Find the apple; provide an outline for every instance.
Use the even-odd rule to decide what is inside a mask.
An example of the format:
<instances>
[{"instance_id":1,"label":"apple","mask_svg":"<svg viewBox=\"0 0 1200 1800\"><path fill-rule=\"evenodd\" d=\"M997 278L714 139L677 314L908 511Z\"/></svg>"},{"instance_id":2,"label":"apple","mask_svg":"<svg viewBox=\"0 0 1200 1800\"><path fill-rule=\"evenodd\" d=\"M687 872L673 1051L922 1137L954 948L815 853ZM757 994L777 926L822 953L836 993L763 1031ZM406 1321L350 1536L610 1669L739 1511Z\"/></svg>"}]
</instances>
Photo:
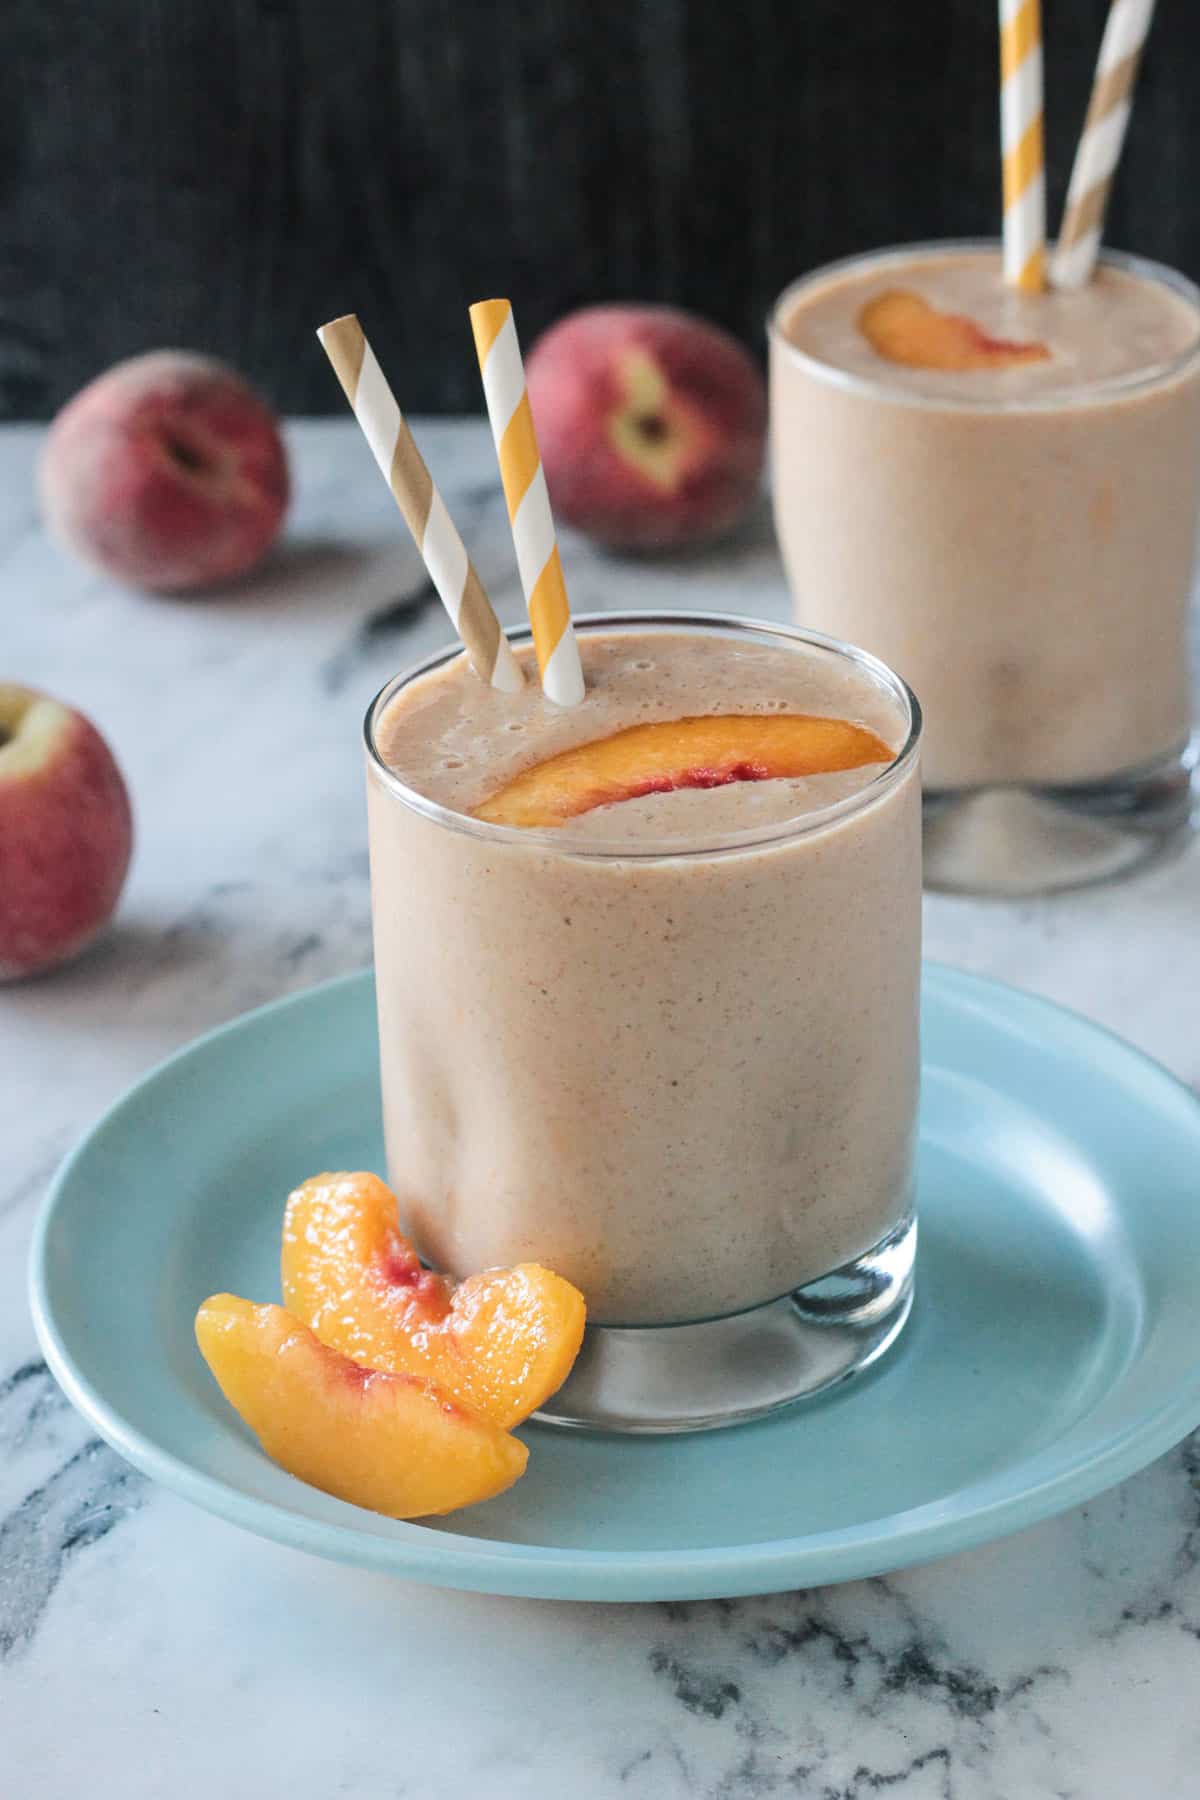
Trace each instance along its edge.
<instances>
[{"instance_id":1,"label":"apple","mask_svg":"<svg viewBox=\"0 0 1200 1800\"><path fill-rule=\"evenodd\" d=\"M759 488L764 456L767 402L763 377L749 353L729 334L696 316L665 306L613 305L586 308L561 319L536 342L527 360L527 386L551 502L559 517L604 545L617 549L658 550L700 542L728 530L744 515Z\"/></svg>"},{"instance_id":2,"label":"apple","mask_svg":"<svg viewBox=\"0 0 1200 1800\"><path fill-rule=\"evenodd\" d=\"M39 470L44 519L53 535L86 562L128 586L166 592L211 587L245 573L260 560L277 536L290 497L287 459L275 416L235 370L210 357L163 349L121 362L84 388L56 415Z\"/></svg>"},{"instance_id":3,"label":"apple","mask_svg":"<svg viewBox=\"0 0 1200 1800\"><path fill-rule=\"evenodd\" d=\"M132 847L131 805L124 781L106 741L83 715L47 695L22 686L0 683L0 981L43 972L76 954L92 940L112 915L126 876Z\"/></svg>"}]
</instances>

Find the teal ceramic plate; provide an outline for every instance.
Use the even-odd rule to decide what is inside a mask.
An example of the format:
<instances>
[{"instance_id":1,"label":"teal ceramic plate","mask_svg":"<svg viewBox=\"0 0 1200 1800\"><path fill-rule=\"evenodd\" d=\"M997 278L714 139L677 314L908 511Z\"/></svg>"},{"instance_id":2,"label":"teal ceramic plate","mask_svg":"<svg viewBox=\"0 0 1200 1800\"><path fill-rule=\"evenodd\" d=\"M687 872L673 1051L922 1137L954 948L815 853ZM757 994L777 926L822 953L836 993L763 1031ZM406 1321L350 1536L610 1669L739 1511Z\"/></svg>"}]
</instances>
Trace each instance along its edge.
<instances>
[{"instance_id":1,"label":"teal ceramic plate","mask_svg":"<svg viewBox=\"0 0 1200 1800\"><path fill-rule=\"evenodd\" d=\"M527 1477L499 1499L434 1525L393 1523L326 1496L273 1467L226 1405L195 1350L191 1321L198 1302L215 1289L274 1300L282 1200L292 1184L323 1167L382 1166L372 980L362 974L264 1008L200 1040L143 1080L97 1124L58 1175L39 1222L32 1254L32 1307L45 1356L70 1398L122 1456L189 1499L260 1534L319 1554L440 1585L570 1599L645 1600L759 1593L871 1575L976 1545L1085 1500L1161 1454L1200 1421L1200 1337L1196 1329L1196 1272L1200 1267L1200 1105L1184 1087L1120 1042L1046 1003L960 973L931 967L925 976L918 1297L907 1332L878 1368L819 1400L734 1429L673 1438L627 1439L524 1428L532 1452Z\"/></svg>"}]
</instances>

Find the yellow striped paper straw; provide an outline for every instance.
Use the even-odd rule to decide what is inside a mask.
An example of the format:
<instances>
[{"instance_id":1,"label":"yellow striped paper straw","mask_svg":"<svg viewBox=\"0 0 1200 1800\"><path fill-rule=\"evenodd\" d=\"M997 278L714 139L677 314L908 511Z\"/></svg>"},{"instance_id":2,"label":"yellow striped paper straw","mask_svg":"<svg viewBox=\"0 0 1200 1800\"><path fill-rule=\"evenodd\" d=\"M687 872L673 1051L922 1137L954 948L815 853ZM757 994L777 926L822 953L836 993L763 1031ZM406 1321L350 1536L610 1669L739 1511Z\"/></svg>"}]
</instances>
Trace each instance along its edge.
<instances>
[{"instance_id":1,"label":"yellow striped paper straw","mask_svg":"<svg viewBox=\"0 0 1200 1800\"><path fill-rule=\"evenodd\" d=\"M1070 178L1062 226L1052 264L1052 278L1057 287L1079 288L1090 279L1098 256L1111 185L1124 142L1141 53L1153 16L1155 0L1113 0L1105 25L1090 102Z\"/></svg>"},{"instance_id":2,"label":"yellow striped paper straw","mask_svg":"<svg viewBox=\"0 0 1200 1800\"><path fill-rule=\"evenodd\" d=\"M483 680L501 691L516 692L524 686L524 676L471 561L355 314L345 316L320 327L317 333L378 464L409 527L432 582L464 644L473 667Z\"/></svg>"},{"instance_id":3,"label":"yellow striped paper straw","mask_svg":"<svg viewBox=\"0 0 1200 1800\"><path fill-rule=\"evenodd\" d=\"M568 708L582 701L585 689L577 644L571 621L552 514L526 387L524 370L510 304L505 298L472 304L470 315L486 399L544 693L554 703Z\"/></svg>"},{"instance_id":4,"label":"yellow striped paper straw","mask_svg":"<svg viewBox=\"0 0 1200 1800\"><path fill-rule=\"evenodd\" d=\"M1045 284L1045 200L1043 114L1042 41L1039 0L1000 0L1001 109L1001 142L1003 165L1003 219L1004 281L1024 291L1041 291Z\"/></svg>"}]
</instances>

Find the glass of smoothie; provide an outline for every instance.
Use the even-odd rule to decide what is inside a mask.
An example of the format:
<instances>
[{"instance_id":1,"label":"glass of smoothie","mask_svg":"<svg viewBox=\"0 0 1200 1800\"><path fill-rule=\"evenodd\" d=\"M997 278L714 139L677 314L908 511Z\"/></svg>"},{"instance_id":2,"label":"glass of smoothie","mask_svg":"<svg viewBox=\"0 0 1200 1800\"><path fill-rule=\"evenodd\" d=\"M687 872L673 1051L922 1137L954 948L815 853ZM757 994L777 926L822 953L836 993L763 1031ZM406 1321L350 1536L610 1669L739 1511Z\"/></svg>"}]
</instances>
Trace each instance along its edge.
<instances>
[{"instance_id":1,"label":"glass of smoothie","mask_svg":"<svg viewBox=\"0 0 1200 1800\"><path fill-rule=\"evenodd\" d=\"M577 1284L589 1305L589 1328L576 1369L543 1415L563 1423L640 1431L691 1429L753 1416L842 1379L877 1358L900 1332L911 1302L915 1234L913 1148L919 1070L920 712L907 686L872 656L811 632L706 614L593 615L575 623L588 693L566 711L542 697L526 633L512 638L531 679L515 697L485 686L453 649L390 681L366 715L368 818L387 1168L405 1224L429 1264L458 1276L488 1266L538 1260Z\"/></svg>"},{"instance_id":2,"label":"glass of smoothie","mask_svg":"<svg viewBox=\"0 0 1200 1800\"><path fill-rule=\"evenodd\" d=\"M1109 252L1083 288L1030 294L1005 286L998 244L946 243L878 251L821 269L786 289L770 317L772 448L777 529L799 620L857 641L898 669L920 694L925 714L926 881L935 886L1015 895L1113 876L1181 841L1191 820L1191 713L1187 627L1200 502L1200 292L1179 274L1140 259Z\"/></svg>"}]
</instances>

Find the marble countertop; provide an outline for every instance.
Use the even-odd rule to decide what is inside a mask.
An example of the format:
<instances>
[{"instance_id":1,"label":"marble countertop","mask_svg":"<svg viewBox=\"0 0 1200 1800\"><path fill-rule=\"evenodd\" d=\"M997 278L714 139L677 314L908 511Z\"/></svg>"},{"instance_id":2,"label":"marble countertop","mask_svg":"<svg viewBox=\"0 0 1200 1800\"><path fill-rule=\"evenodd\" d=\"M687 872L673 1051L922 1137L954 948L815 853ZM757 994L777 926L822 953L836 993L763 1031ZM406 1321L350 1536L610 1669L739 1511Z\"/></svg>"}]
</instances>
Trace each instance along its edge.
<instances>
[{"instance_id":1,"label":"marble countertop","mask_svg":"<svg viewBox=\"0 0 1200 1800\"><path fill-rule=\"evenodd\" d=\"M1200 1796L1200 1438L1089 1505L992 1546L885 1579L751 1600L637 1607L527 1602L428 1589L331 1565L253 1538L152 1487L94 1438L59 1393L36 1352L25 1300L25 1257L35 1210L57 1161L100 1109L166 1052L246 1008L370 960L358 724L366 701L389 672L446 641L449 629L352 422L292 426L297 498L286 542L268 568L238 591L199 601L130 595L64 561L41 533L31 477L41 434L19 426L0 433L0 676L44 686L91 713L111 740L135 795L139 847L116 927L88 956L49 979L0 990L0 1789L3 1800L251 1800L420 1800L590 1796L949 1800L1108 1800ZM931 897L925 910L929 954L1033 988L1103 1021L1195 1084L1200 1076L1200 847L1125 886L1016 906ZM785 617L786 592L765 509L736 543L701 558L649 564L601 559L569 535L563 545L574 607L684 605ZM506 621L522 615L490 442L482 424L442 421L419 431L438 479Z\"/></svg>"}]
</instances>

